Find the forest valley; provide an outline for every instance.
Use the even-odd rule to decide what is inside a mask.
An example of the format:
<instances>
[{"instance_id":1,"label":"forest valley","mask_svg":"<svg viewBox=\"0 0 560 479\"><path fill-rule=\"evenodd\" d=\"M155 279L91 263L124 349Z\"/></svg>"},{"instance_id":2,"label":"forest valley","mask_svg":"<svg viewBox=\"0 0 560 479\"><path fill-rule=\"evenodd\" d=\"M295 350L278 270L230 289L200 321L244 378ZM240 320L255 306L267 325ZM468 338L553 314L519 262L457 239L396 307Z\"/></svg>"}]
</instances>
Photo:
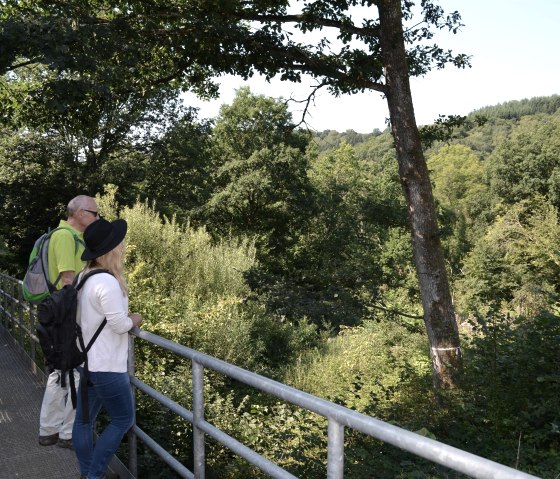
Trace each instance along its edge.
<instances>
[{"instance_id":1,"label":"forest valley","mask_svg":"<svg viewBox=\"0 0 560 479\"><path fill-rule=\"evenodd\" d=\"M131 309L144 315L144 329L334 402L545 479L560 478L560 96L537 98L482 108L465 117L448 116L418 129L408 80L447 66L469 67L469 54L451 52L435 44L437 31L460 32L460 12L445 13L436 0L94 0L6 0L0 10L0 269L21 278L35 239L64 216L66 203L77 194L96 195L103 217L128 220L126 263ZM309 479L324 477L327 427L321 418L249 390L218 375L208 374L205 381L206 419L297 476ZM218 97L218 78L226 73L245 80L256 74L298 83L306 74L317 83L302 104L305 111L321 87L336 96L371 91L385 97L389 112L388 130L366 133L307 130L304 118L293 118L288 100L255 94L245 87L212 120L203 120L180 97L187 90L205 99ZM454 478L460 476L357 433L346 433L345 478ZM154 348L142 347L137 352L136 375L185 406L191 408L190 366ZM144 398L138 400L137 424L187 465L191 465L191 426ZM207 447L207 478L252 479L263 474L212 442ZM139 470L145 479L175 477L146 450L139 450ZM354 17L353 7L360 7L367 17Z\"/></svg>"},{"instance_id":2,"label":"forest valley","mask_svg":"<svg viewBox=\"0 0 560 479\"><path fill-rule=\"evenodd\" d=\"M100 162L96 175L87 174L87 164L75 153L88 146L63 131L3 130L0 142L2 269L21 277L33 240L63 214L67 199L83 191L96 192L103 215L110 219L120 216L129 222L126 260L132 308L143 312L148 330L343 405L541 477L555 479L560 471L559 358L560 326L558 304L560 265L560 96L510 102L475 111L454 128L445 141L427 140L426 156L436 200L440 230L463 349L464 366L458 388L436 392L441 400L437 407L406 214L390 132L311 132L295 129L285 101L254 94L243 87L231 105L224 105L214 122L197 121L196 112L173 104L180 112L162 136L131 137ZM208 417L218 426L304 478L321 477L324 473L326 429L321 418L249 391L216 375L207 379ZM407 477L456 477L448 471L351 432L347 438L346 477ZM138 375L185 405L191 401L188 366L155 350L143 349L138 355ZM189 450L188 425L145 400L139 402L138 422L180 455ZM214 444L207 455L214 477L260 477L257 471ZM144 477L173 477L145 452L142 456ZM438 124L420 130L432 137Z\"/></svg>"}]
</instances>

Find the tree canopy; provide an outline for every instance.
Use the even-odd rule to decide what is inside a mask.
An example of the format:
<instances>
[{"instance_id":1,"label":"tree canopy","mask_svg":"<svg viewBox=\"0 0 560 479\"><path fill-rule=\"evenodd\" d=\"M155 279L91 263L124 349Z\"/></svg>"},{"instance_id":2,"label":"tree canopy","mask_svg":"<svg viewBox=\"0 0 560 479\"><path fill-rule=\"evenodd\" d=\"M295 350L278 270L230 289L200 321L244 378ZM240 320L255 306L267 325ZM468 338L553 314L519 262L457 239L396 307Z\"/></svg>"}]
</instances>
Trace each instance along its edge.
<instances>
[{"instance_id":1,"label":"tree canopy","mask_svg":"<svg viewBox=\"0 0 560 479\"><path fill-rule=\"evenodd\" d=\"M1 13L0 73L14 72L37 63L47 66L55 74L37 94L51 95L59 108L69 107L68 100L79 103L97 95L103 97L114 91L148 90L171 81L181 89L192 89L204 95L216 95L216 88L210 78L231 72L247 79L257 71L269 78L278 75L284 80L299 81L302 74L310 74L336 94L372 89L384 93L386 89L380 41L380 22L373 10L387 2L371 0L293 2L272 0L244 1L157 0L152 2L99 0L91 2L66 2L7 0ZM419 7L409 0L402 4L402 17L412 25L404 31L409 74L413 76L423 75L431 69L451 64L462 67L468 65L468 56L444 50L432 41L434 34L430 28L458 30L461 24L458 12L447 14L435 1L423 1ZM331 31L316 42L314 35L307 43L305 33ZM64 85L72 88L74 94L59 90Z\"/></svg>"},{"instance_id":2,"label":"tree canopy","mask_svg":"<svg viewBox=\"0 0 560 479\"><path fill-rule=\"evenodd\" d=\"M246 79L255 73L298 82L305 73L317 80L316 88L326 87L335 95L353 93L367 89L381 92L387 99L401 182L408 207L413 249L434 369L434 385L455 386L460 368L460 344L440 240L434 201L412 103L409 78L449 64L461 67L468 65L468 56L445 50L433 42L434 30L445 29L457 32L461 25L458 12L447 14L435 1L423 0L418 7L409 0L287 1L265 0L249 1L189 1L157 0L153 2L100 0L92 2L64 2L9 0L0 17L1 34L0 70L9 89L27 69L39 65L48 71L46 79L24 91L37 104L43 103L62 113L76 112L77 116L87 115L88 105L109 102L132 95L150 96L164 85L205 95L217 94L211 78L230 72ZM334 31L336 42L325 36L318 41L306 34L325 30ZM363 7L364 15L355 14L355 7Z\"/></svg>"}]
</instances>

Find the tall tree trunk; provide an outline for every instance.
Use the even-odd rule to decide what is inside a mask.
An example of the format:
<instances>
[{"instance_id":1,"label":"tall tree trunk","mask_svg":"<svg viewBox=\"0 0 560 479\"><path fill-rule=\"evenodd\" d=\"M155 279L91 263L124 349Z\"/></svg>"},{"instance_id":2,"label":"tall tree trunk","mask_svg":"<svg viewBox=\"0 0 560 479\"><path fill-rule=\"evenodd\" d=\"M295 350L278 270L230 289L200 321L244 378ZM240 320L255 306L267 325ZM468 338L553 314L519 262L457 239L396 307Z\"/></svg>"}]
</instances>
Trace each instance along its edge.
<instances>
[{"instance_id":1,"label":"tall tree trunk","mask_svg":"<svg viewBox=\"0 0 560 479\"><path fill-rule=\"evenodd\" d=\"M377 0L380 24L380 43L385 70L386 94L399 167L399 175L406 199L412 237L413 251L424 312L424 319L429 339L435 389L455 387L459 379L462 362L459 336L439 234L434 200L426 162L422 149L420 137L415 118L409 81L409 75L405 51L400 0Z\"/></svg>"}]
</instances>

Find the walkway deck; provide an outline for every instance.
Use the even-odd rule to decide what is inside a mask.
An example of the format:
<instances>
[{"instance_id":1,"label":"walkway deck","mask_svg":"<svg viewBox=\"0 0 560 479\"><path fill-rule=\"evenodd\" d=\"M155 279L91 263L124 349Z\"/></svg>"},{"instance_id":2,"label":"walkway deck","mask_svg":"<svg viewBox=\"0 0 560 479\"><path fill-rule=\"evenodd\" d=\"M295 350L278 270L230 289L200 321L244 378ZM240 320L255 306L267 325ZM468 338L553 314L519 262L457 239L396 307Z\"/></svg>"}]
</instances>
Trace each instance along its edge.
<instances>
[{"instance_id":1,"label":"walkway deck","mask_svg":"<svg viewBox=\"0 0 560 479\"><path fill-rule=\"evenodd\" d=\"M38 444L38 429L40 408L44 390L43 382L32 373L21 354L17 352L12 340L0 326L0 479L79 479L79 471L74 451L53 446L44 447Z\"/></svg>"}]
</instances>

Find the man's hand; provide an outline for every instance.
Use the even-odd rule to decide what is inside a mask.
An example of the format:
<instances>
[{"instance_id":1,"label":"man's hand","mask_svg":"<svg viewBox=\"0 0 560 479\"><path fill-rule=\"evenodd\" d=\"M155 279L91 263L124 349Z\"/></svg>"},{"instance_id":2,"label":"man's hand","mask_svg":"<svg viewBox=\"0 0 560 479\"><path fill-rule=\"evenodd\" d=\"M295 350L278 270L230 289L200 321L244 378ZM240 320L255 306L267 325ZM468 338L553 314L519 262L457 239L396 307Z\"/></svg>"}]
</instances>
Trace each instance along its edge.
<instances>
[{"instance_id":1,"label":"man's hand","mask_svg":"<svg viewBox=\"0 0 560 479\"><path fill-rule=\"evenodd\" d=\"M139 327L143 320L141 315L138 313L129 313L129 317L131 318L133 323L133 327Z\"/></svg>"}]
</instances>

